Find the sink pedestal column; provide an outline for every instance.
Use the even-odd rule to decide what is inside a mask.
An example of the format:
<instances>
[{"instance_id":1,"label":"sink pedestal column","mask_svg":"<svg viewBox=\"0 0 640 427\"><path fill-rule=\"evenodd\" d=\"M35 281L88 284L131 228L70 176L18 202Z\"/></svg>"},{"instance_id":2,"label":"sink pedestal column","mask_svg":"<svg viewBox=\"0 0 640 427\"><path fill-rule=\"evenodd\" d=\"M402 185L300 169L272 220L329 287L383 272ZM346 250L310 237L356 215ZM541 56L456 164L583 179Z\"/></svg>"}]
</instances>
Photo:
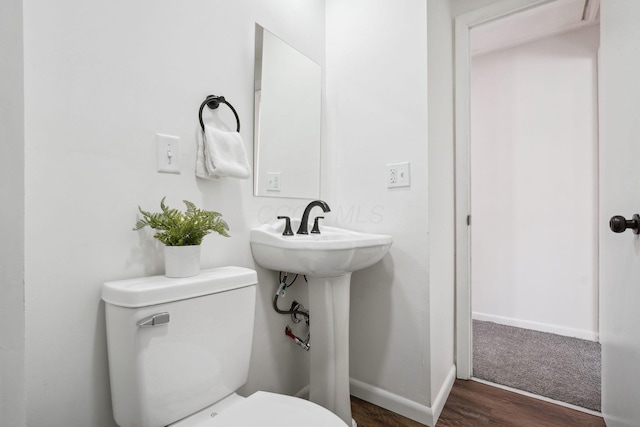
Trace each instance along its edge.
<instances>
[{"instance_id":1,"label":"sink pedestal column","mask_svg":"<svg viewBox=\"0 0 640 427\"><path fill-rule=\"evenodd\" d=\"M341 276L324 278L314 277L308 277L310 324L311 347L310 352L310 400L328 409L337 415L350 426L352 425L350 401L349 372L349 328L350 286L351 272Z\"/></svg>"}]
</instances>

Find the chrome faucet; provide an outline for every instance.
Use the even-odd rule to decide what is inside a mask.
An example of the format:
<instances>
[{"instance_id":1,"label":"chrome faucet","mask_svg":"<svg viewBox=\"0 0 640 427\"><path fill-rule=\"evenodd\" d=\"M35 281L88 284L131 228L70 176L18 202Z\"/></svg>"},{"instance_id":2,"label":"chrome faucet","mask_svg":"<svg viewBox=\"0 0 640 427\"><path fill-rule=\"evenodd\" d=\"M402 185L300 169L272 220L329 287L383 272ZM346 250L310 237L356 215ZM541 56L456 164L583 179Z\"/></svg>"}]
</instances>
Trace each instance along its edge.
<instances>
[{"instance_id":1,"label":"chrome faucet","mask_svg":"<svg viewBox=\"0 0 640 427\"><path fill-rule=\"evenodd\" d=\"M330 209L327 203L321 200L316 200L309 203L306 207L303 214L300 225L298 229L296 234L308 234L308 220L310 212L313 208L317 206L322 208L324 212L330 212Z\"/></svg>"}]
</instances>

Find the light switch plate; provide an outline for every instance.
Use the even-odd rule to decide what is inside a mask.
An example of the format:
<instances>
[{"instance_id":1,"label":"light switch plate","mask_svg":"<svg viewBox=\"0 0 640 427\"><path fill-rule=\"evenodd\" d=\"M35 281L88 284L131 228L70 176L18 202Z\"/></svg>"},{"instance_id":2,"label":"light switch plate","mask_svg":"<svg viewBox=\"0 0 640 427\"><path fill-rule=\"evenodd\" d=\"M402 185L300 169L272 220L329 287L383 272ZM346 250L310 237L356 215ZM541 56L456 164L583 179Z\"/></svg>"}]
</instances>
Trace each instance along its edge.
<instances>
[{"instance_id":1,"label":"light switch plate","mask_svg":"<svg viewBox=\"0 0 640 427\"><path fill-rule=\"evenodd\" d=\"M167 173L180 174L180 137L156 133L157 171L163 173Z\"/></svg>"}]
</instances>

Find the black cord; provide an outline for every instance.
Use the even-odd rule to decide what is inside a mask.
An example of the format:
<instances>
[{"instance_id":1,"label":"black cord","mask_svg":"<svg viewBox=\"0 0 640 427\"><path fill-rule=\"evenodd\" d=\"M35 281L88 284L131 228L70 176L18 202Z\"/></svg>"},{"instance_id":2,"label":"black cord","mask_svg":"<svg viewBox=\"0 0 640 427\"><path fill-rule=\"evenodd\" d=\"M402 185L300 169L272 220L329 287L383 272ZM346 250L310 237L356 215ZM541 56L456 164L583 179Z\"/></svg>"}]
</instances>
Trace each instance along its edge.
<instances>
[{"instance_id":1,"label":"black cord","mask_svg":"<svg viewBox=\"0 0 640 427\"><path fill-rule=\"evenodd\" d=\"M308 322L309 318L309 314L306 312L298 310L282 310L278 307L277 302L280 295L277 292L273 299L273 307L275 311L281 314L292 314L301 315L305 317ZM281 287L284 284L283 290L285 290L293 285L296 281L299 275L300 274L296 274L292 281L288 285L286 282L288 275L285 271L284 274L284 278L282 270L279 273L279 283ZM303 275L306 283L307 280L306 275Z\"/></svg>"},{"instance_id":2,"label":"black cord","mask_svg":"<svg viewBox=\"0 0 640 427\"><path fill-rule=\"evenodd\" d=\"M308 321L310 316L308 312L297 310L283 310L279 309L277 303L279 296L280 295L276 294L273 299L273 307L275 311L281 314L293 314L300 315L304 316L307 320Z\"/></svg>"},{"instance_id":3,"label":"black cord","mask_svg":"<svg viewBox=\"0 0 640 427\"><path fill-rule=\"evenodd\" d=\"M281 286L284 282L284 286L285 285L283 289L286 289L292 286L296 281L299 275L297 273L291 282L287 284L286 282L288 275L288 273L284 272L284 279L283 277L283 273L281 270L279 273L279 283ZM305 282L307 282L306 275L304 275Z\"/></svg>"}]
</instances>

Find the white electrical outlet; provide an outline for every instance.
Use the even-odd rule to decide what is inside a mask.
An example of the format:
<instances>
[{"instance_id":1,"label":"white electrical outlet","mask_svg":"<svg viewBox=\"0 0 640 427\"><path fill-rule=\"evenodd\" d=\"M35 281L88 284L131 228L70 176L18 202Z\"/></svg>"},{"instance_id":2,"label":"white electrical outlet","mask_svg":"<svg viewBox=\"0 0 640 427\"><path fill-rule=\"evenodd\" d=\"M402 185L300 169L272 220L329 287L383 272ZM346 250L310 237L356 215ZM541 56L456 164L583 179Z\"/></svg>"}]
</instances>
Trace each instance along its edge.
<instances>
[{"instance_id":1,"label":"white electrical outlet","mask_svg":"<svg viewBox=\"0 0 640 427\"><path fill-rule=\"evenodd\" d=\"M156 140L157 168L158 172L167 173L180 174L180 137L156 133Z\"/></svg>"},{"instance_id":2,"label":"white electrical outlet","mask_svg":"<svg viewBox=\"0 0 640 427\"><path fill-rule=\"evenodd\" d=\"M387 188L406 187L410 187L410 171L409 162L402 162L404 163L388 164L387 167Z\"/></svg>"},{"instance_id":3,"label":"white electrical outlet","mask_svg":"<svg viewBox=\"0 0 640 427\"><path fill-rule=\"evenodd\" d=\"M281 173L279 172L269 172L271 173L267 173L267 191L270 191L279 192L281 188Z\"/></svg>"}]
</instances>

